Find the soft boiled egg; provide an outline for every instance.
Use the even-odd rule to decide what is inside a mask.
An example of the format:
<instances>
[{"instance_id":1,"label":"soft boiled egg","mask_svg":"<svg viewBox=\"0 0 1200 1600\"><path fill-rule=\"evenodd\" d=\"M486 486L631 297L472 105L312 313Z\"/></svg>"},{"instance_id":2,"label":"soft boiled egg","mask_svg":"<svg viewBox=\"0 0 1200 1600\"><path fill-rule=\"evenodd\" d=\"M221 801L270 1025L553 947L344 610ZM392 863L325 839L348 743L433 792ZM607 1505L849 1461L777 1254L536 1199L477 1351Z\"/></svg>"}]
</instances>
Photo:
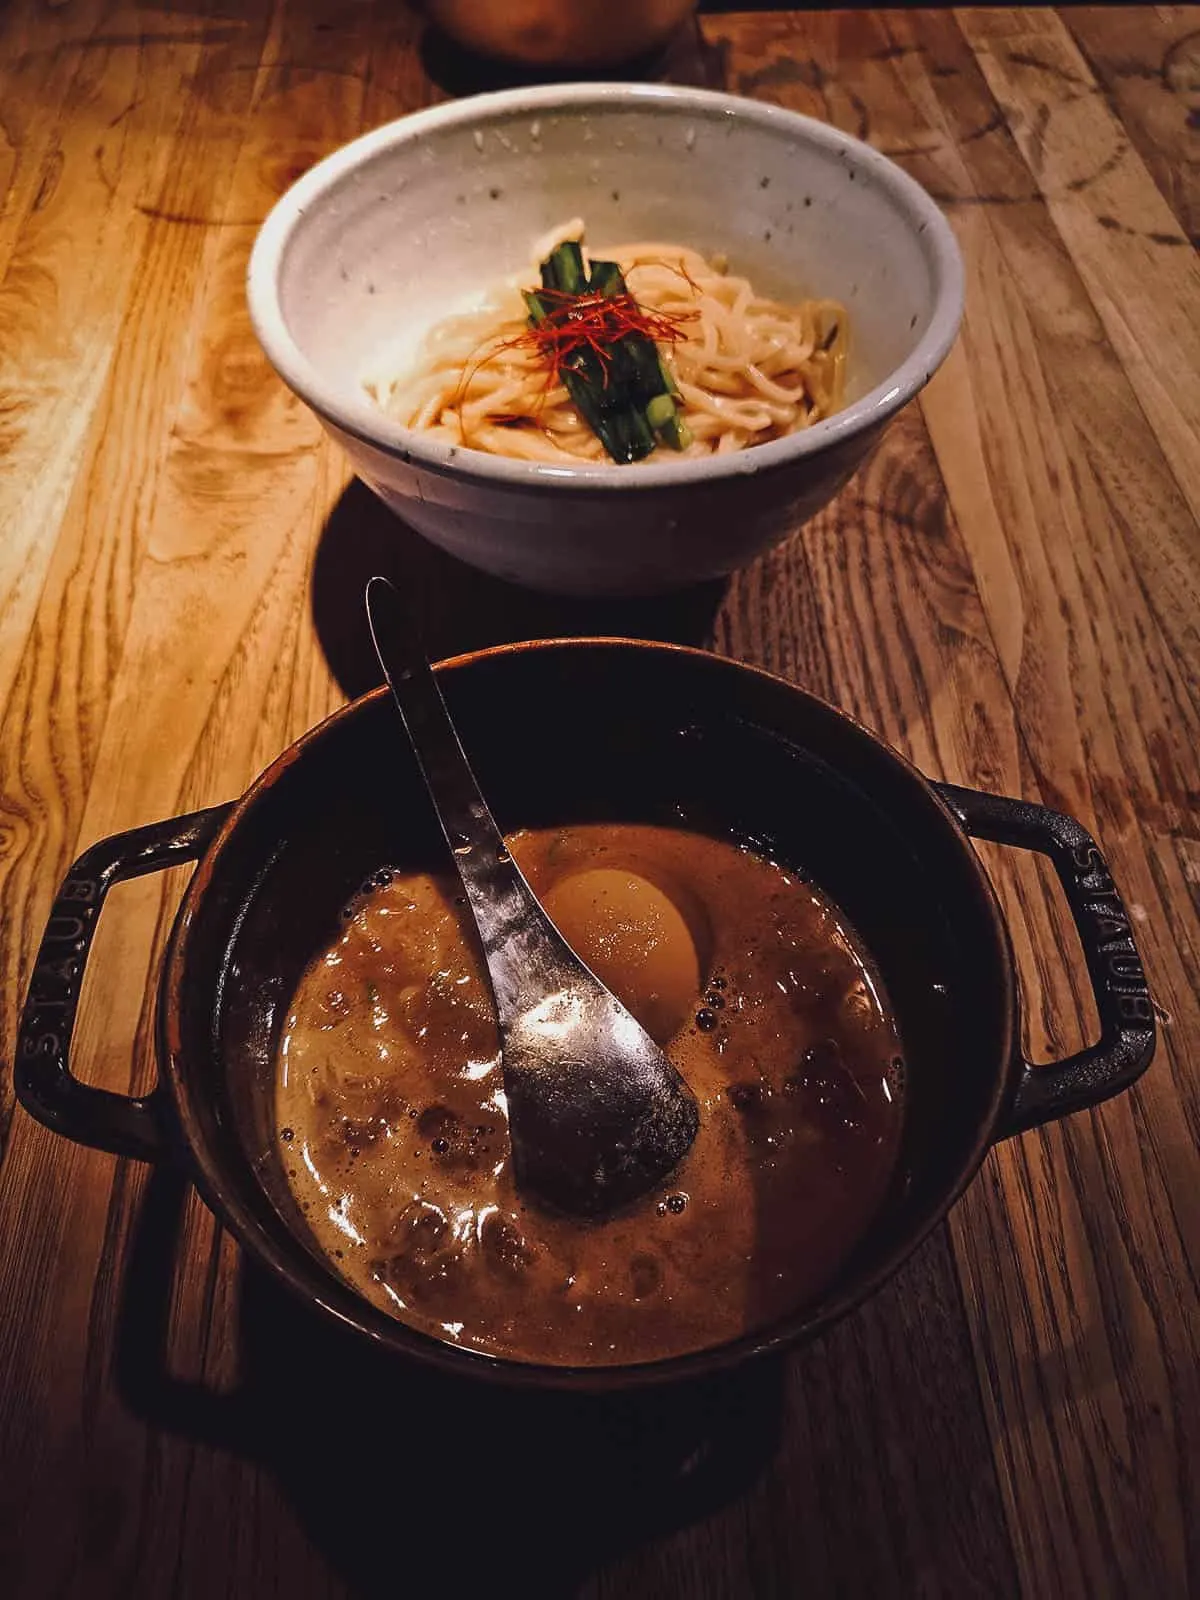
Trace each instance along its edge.
<instances>
[{"instance_id":1,"label":"soft boiled egg","mask_svg":"<svg viewBox=\"0 0 1200 1600\"><path fill-rule=\"evenodd\" d=\"M697 1006L701 981L696 945L684 916L666 893L644 877L627 869L603 867L576 872L557 881L542 897L546 911L572 948L592 971L620 999L660 1045L670 1038Z\"/></svg>"}]
</instances>

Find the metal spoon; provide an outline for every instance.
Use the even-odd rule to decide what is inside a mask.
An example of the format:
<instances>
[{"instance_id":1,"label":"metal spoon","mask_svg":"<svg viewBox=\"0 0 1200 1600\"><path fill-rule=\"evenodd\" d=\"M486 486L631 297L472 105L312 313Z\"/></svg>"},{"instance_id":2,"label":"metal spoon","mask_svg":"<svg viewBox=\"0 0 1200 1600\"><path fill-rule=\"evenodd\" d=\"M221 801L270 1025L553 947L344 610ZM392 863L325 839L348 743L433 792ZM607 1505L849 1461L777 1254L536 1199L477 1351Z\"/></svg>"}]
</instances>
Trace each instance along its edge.
<instances>
[{"instance_id":1,"label":"metal spoon","mask_svg":"<svg viewBox=\"0 0 1200 1600\"><path fill-rule=\"evenodd\" d=\"M387 580L375 576L366 587L366 604L374 645L419 763L480 936L497 1010L515 1179L521 1188L558 1210L588 1217L606 1214L654 1187L677 1165L694 1140L699 1118L696 1101L673 1065L630 1013L576 956L546 914L511 856L478 786L402 598Z\"/></svg>"}]
</instances>

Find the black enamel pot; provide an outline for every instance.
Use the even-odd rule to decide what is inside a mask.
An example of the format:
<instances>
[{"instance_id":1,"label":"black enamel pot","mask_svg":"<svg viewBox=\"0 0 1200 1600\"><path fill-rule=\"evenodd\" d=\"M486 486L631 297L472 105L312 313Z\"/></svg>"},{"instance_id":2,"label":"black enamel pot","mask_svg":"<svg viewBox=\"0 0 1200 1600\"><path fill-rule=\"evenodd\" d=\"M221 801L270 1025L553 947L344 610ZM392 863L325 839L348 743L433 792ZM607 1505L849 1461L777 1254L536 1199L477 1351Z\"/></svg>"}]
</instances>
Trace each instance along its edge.
<instances>
[{"instance_id":1,"label":"black enamel pot","mask_svg":"<svg viewBox=\"0 0 1200 1600\"><path fill-rule=\"evenodd\" d=\"M341 908L380 865L436 862L440 841L392 704L381 690L352 703L290 748L239 801L111 837L93 846L72 867L51 913L21 1023L15 1083L24 1108L52 1129L81 1142L141 1159L179 1161L247 1251L307 1301L386 1348L463 1374L570 1387L615 1387L707 1372L812 1336L877 1289L945 1214L993 1143L1126 1089L1152 1059L1154 1014L1124 908L1097 846L1078 822L1035 805L932 783L843 713L770 675L703 652L617 640L577 640L505 647L460 658L440 668L445 695L502 828L581 820L686 821L770 844L776 856L811 876L842 908L875 958L898 1016L908 1067L905 1133L895 1183L873 1226L823 1297L777 1323L714 1349L646 1365L573 1370L507 1362L437 1342L372 1307L324 1264L290 1195L272 1131L274 1037L299 972L332 933ZM158 990L158 1087L142 1099L85 1086L70 1074L69 1045L83 972L101 905L114 882L195 859L199 862L178 914ZM1095 993L1102 1035L1096 1044L1055 1065L1033 1068L1021 1056L1017 989L1009 937L971 836L1040 851L1052 860L1073 913Z\"/></svg>"}]
</instances>

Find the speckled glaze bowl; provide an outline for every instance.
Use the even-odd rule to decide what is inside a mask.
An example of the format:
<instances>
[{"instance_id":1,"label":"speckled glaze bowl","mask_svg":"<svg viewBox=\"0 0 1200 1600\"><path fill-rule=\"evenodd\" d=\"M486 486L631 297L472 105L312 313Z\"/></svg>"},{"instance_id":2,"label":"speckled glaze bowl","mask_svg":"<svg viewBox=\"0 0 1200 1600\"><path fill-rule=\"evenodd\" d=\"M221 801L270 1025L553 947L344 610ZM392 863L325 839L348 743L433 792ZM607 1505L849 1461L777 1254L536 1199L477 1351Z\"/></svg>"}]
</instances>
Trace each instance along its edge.
<instances>
[{"instance_id":1,"label":"speckled glaze bowl","mask_svg":"<svg viewBox=\"0 0 1200 1600\"><path fill-rule=\"evenodd\" d=\"M279 373L343 445L357 473L412 527L459 558L498 576L542 589L582 595L647 593L726 574L778 541L827 503L861 464L886 423L926 383L954 342L964 300L961 260L949 226L926 192L888 159L832 127L772 106L700 90L637 84L575 84L505 91L439 106L377 129L328 156L300 179L273 208L256 241L247 277L249 305L257 335ZM840 413L800 433L729 456L645 465L566 468L509 460L434 441L383 415L362 387L363 374L387 350L403 361L429 327L527 263L534 239L575 214L584 216L593 243L654 236L727 256L731 267L781 299L823 295L844 301L852 317L848 404Z\"/></svg>"}]
</instances>

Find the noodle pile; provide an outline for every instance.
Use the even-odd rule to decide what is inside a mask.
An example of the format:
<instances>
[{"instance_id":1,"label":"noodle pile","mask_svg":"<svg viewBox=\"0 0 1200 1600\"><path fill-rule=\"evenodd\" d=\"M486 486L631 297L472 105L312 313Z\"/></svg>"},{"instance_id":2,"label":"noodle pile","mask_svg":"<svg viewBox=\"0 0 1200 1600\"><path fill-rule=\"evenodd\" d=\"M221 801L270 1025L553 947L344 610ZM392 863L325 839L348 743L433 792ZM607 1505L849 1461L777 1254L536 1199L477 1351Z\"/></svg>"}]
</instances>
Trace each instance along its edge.
<instances>
[{"instance_id":1,"label":"noodle pile","mask_svg":"<svg viewBox=\"0 0 1200 1600\"><path fill-rule=\"evenodd\" d=\"M789 307L756 294L748 279L728 274L689 247L647 241L615 247L602 254L616 260L639 307L674 318L678 336L658 349L678 388L682 413L693 440L682 452L659 447L646 459L659 462L741 450L808 426L838 410L842 402L847 341L847 314L838 302L814 299ZM441 322L426 339L415 374L384 371L364 382L376 402L403 423L449 443L504 456L557 465L611 460L528 334L527 312L518 288L536 286L536 274L495 294L484 309ZM549 245L582 235L582 225L573 224L549 236Z\"/></svg>"}]
</instances>

